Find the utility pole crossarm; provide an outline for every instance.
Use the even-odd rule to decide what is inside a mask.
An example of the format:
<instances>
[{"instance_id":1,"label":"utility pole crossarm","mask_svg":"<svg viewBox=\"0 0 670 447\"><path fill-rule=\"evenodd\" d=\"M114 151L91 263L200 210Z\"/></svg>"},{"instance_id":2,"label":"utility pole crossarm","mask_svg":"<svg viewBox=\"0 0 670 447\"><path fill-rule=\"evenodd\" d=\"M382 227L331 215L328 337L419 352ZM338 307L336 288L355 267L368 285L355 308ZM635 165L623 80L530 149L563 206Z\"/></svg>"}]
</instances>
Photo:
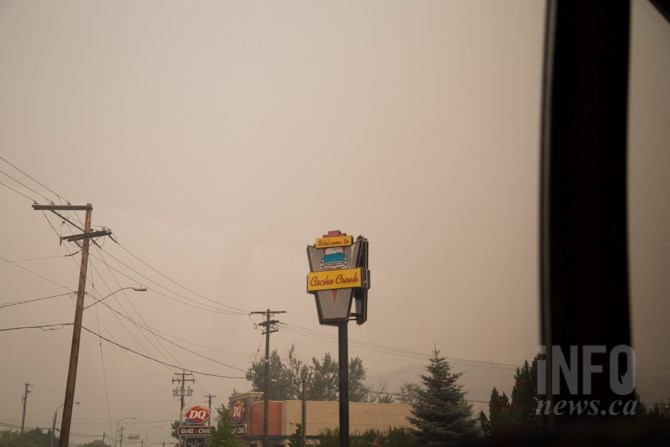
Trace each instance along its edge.
<instances>
[{"instance_id":1,"label":"utility pole crossarm","mask_svg":"<svg viewBox=\"0 0 670 447\"><path fill-rule=\"evenodd\" d=\"M92 204L82 205L54 205L56 204L44 205L34 204L32 206L34 210L46 210L50 211L57 210L82 211L92 210Z\"/></svg>"},{"instance_id":2,"label":"utility pole crossarm","mask_svg":"<svg viewBox=\"0 0 670 447\"><path fill-rule=\"evenodd\" d=\"M108 236L112 234L112 230L106 229L104 230L96 231L78 235L65 236L61 237L61 240L65 240L70 242L83 239L87 237L91 238L96 237Z\"/></svg>"}]
</instances>

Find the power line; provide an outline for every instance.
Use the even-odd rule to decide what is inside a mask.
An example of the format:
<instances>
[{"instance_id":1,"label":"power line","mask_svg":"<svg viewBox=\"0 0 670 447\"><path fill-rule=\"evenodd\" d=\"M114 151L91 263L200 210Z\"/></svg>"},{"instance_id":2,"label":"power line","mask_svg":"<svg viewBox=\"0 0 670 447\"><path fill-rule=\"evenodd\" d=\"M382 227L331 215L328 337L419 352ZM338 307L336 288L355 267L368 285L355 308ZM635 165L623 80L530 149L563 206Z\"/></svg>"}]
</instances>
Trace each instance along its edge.
<instances>
[{"instance_id":1,"label":"power line","mask_svg":"<svg viewBox=\"0 0 670 447\"><path fill-rule=\"evenodd\" d=\"M35 194L43 198L48 201L50 201L50 199L31 188L15 178L5 172L1 170L0 169L0 173L15 181L17 183ZM14 192L19 192L17 191L16 191Z\"/></svg>"},{"instance_id":2,"label":"power line","mask_svg":"<svg viewBox=\"0 0 670 447\"><path fill-rule=\"evenodd\" d=\"M39 298L31 299L26 300L22 301L13 302L0 304L0 309L2 308L19 305L50 299L58 297L70 295L71 294L75 292L69 292L71 293L66 293Z\"/></svg>"},{"instance_id":3,"label":"power line","mask_svg":"<svg viewBox=\"0 0 670 447\"><path fill-rule=\"evenodd\" d=\"M247 315L247 313L236 313L229 310L218 309L208 304L199 302L197 306L191 302L185 302L152 288L152 291L169 299L189 307L216 313L231 315ZM186 300L192 299L166 287L146 276L109 253L108 251L103 250L105 253L117 262L141 277L145 280L154 285ZM141 282L118 269L114 267L110 266L110 268L125 277L137 282ZM94 258L102 261L101 259L94 255L90 255Z\"/></svg>"},{"instance_id":4,"label":"power line","mask_svg":"<svg viewBox=\"0 0 670 447\"><path fill-rule=\"evenodd\" d=\"M124 315L111 307L106 303L103 302L99 303L108 308L113 312L116 313L138 327L138 328L143 329L150 333L156 337L166 341L171 344L192 354L202 358L226 367L242 372L246 373L246 370L235 367L221 362L196 352L166 338L160 335L155 333L148 325L145 326L125 315Z\"/></svg>"},{"instance_id":5,"label":"power line","mask_svg":"<svg viewBox=\"0 0 670 447\"><path fill-rule=\"evenodd\" d=\"M154 358L136 351L111 340L83 326L82 327L83 329L92 334L120 348L152 361L172 368L181 369L179 366L167 363ZM246 377L232 376L225 376L216 374L197 371L190 369L188 370L202 375L220 378L229 379L246 379Z\"/></svg>"},{"instance_id":6,"label":"power line","mask_svg":"<svg viewBox=\"0 0 670 447\"><path fill-rule=\"evenodd\" d=\"M38 277L67 290L74 292L69 288L46 277L24 267L16 263L1 256L0 255L0 260L4 261L13 265Z\"/></svg>"},{"instance_id":7,"label":"power line","mask_svg":"<svg viewBox=\"0 0 670 447\"><path fill-rule=\"evenodd\" d=\"M142 348L146 353L150 351L142 345L139 341L124 324L120 321L116 315L113 315L126 331ZM122 291L124 295L137 315L142 319L141 315L139 313L135 307L132 301L128 297L125 291ZM99 273L97 269L93 263L91 264L95 273L97 272L104 284L107 289L111 291L111 288L107 284L103 277ZM160 352L160 351L147 336L143 333L141 333L142 337L155 349ZM118 287L122 290L121 284L111 270L110 271L113 278L116 282ZM117 300L124 312L128 313L121 302ZM173 361L180 363L172 356L168 351L168 355L171 356ZM167 356L162 352L161 353L167 360ZM109 268L109 267L105 262L105 265ZM120 312L119 315L123 315ZM107 303L102 303L105 304ZM97 311L96 314L97 316Z\"/></svg>"},{"instance_id":8,"label":"power line","mask_svg":"<svg viewBox=\"0 0 670 447\"><path fill-rule=\"evenodd\" d=\"M6 159L4 157L0 156L0 157L4 162L8 164L21 173L32 180L36 183L44 188L61 199L66 200L69 204L69 201L60 195L31 176L10 162Z\"/></svg>"},{"instance_id":9,"label":"power line","mask_svg":"<svg viewBox=\"0 0 670 447\"><path fill-rule=\"evenodd\" d=\"M27 329L31 329L54 330L59 330L66 326L74 325L72 323L61 323L57 324L36 325L32 326L25 326L6 328L0 328L0 332ZM60 326L55 329L46 329L48 328L55 327Z\"/></svg>"},{"instance_id":10,"label":"power line","mask_svg":"<svg viewBox=\"0 0 670 447\"><path fill-rule=\"evenodd\" d=\"M136 361L136 359L127 352L124 351L124 353L127 357L130 362L143 374L153 383L159 388L163 388L155 379L152 375L146 372ZM108 332L112 332L105 328L98 318L97 320L98 326L103 328ZM102 339L99 339L98 342L101 352L102 352ZM128 333L128 329L122 325ZM97 334L101 334L101 331L98 331ZM137 340L133 336L133 339ZM103 305L106 303L102 303ZM111 425L110 428L111 431Z\"/></svg>"},{"instance_id":11,"label":"power line","mask_svg":"<svg viewBox=\"0 0 670 447\"><path fill-rule=\"evenodd\" d=\"M116 239L112 239L115 243L130 255L134 258L153 271L172 283L185 290L197 296L218 306L222 306L233 310L238 312L240 315L249 313L246 310L225 304L212 299L205 296L183 285L167 276L150 265L131 252L117 241ZM115 257L110 254L114 259L118 261Z\"/></svg>"},{"instance_id":12,"label":"power line","mask_svg":"<svg viewBox=\"0 0 670 447\"><path fill-rule=\"evenodd\" d=\"M387 346L359 340L351 339L350 344L361 349L385 354L420 360L426 360L430 358L430 354ZM446 357L450 363L463 365L507 369L516 369L518 365L480 360ZM291 333L312 338L317 338L327 341L336 341L338 337L306 328L282 323L283 329Z\"/></svg>"},{"instance_id":13,"label":"power line","mask_svg":"<svg viewBox=\"0 0 670 447\"><path fill-rule=\"evenodd\" d=\"M70 256L73 256L68 254L69 255L54 256L46 257L32 258L24 259L6 260L0 261L0 263L17 263L15 264L21 263L38 261L49 260L58 259Z\"/></svg>"},{"instance_id":14,"label":"power line","mask_svg":"<svg viewBox=\"0 0 670 447\"><path fill-rule=\"evenodd\" d=\"M63 205L63 201L68 205L70 205L70 201L56 192L51 188L42 183L26 172L4 158L0 155L0 159L25 176L43 188L56 196L59 202ZM3 173L11 178L18 183L42 197L52 204L55 202L42 194L34 190L23 183L3 172ZM37 203L37 201L14 189L6 185L4 185L15 192L31 200L35 203ZM69 221L69 219L59 215L63 219L76 227L78 226ZM79 216L75 213L75 217L83 226L83 222ZM70 215L69 211L65 209L65 214ZM78 228L82 231L84 229Z\"/></svg>"},{"instance_id":15,"label":"power line","mask_svg":"<svg viewBox=\"0 0 670 447\"><path fill-rule=\"evenodd\" d=\"M30 200L34 203L38 203L36 202L38 201L17 190L9 186L4 183L0 182L0 185L5 187L18 194Z\"/></svg>"}]
</instances>

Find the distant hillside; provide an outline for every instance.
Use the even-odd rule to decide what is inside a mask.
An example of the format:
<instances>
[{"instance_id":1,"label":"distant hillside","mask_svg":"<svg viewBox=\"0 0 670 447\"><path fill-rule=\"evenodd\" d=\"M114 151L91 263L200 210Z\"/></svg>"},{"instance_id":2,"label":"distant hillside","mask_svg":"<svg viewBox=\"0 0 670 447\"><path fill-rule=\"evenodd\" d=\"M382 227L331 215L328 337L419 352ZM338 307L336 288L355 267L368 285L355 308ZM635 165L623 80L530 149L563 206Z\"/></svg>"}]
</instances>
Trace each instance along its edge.
<instances>
[{"instance_id":1,"label":"distant hillside","mask_svg":"<svg viewBox=\"0 0 670 447\"><path fill-rule=\"evenodd\" d=\"M514 369L510 367L502 367L484 364L480 365L462 364L455 362L450 362L453 371L462 373L460 381L466 394L466 399L473 404L473 414L477 415L481 409L488 414L488 403L492 388L496 387L499 391L510 394L514 383ZM426 373L426 364L409 364L401 368L390 371L375 373L369 372L366 384L374 389L381 382L388 383L388 393L398 394L402 385L407 382L420 383L420 375Z\"/></svg>"},{"instance_id":2,"label":"distant hillside","mask_svg":"<svg viewBox=\"0 0 670 447\"><path fill-rule=\"evenodd\" d=\"M488 414L488 403L493 386L510 396L514 381L515 369L510 367L501 367L493 365L475 365L450 362L454 371L463 373L460 381L466 394L466 398L473 404L473 414L478 414L481 409ZM650 406L656 402L667 402L670 398L670 378L667 370L638 372L637 379L637 390L643 403ZM390 371L368 374L367 385L376 388L380 382L386 382L388 386L388 393L399 394L402 384L409 382L420 383L420 375L426 372L426 364L409 364L401 368Z\"/></svg>"}]
</instances>

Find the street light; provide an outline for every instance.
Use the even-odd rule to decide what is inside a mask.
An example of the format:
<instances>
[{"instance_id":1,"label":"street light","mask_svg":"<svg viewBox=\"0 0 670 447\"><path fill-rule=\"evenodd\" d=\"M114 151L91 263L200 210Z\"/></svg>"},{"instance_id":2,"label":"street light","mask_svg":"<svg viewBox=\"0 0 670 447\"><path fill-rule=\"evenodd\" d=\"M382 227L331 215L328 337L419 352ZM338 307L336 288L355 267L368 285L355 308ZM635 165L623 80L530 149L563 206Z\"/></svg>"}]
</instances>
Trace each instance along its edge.
<instances>
[{"instance_id":1,"label":"street light","mask_svg":"<svg viewBox=\"0 0 670 447\"><path fill-rule=\"evenodd\" d=\"M135 417L125 417L121 419L120 419L117 424L116 426L115 433L115 444L116 446L118 435L119 427L122 421L129 419L135 420L137 418ZM120 441L119 446L121 446L122 440L121 438L121 443Z\"/></svg>"},{"instance_id":2,"label":"street light","mask_svg":"<svg viewBox=\"0 0 670 447\"><path fill-rule=\"evenodd\" d=\"M143 292L148 290L147 287L143 286L133 286L129 287L125 287L121 288L90 304L84 307L84 310L96 304L117 293L120 291L125 290L131 290L139 292Z\"/></svg>"},{"instance_id":3,"label":"street light","mask_svg":"<svg viewBox=\"0 0 670 447\"><path fill-rule=\"evenodd\" d=\"M50 438L49 443L49 447L53 447L53 443L55 428L57 418L57 414L58 410L64 406L64 404L61 404L55 409L53 419ZM73 402L73 403L78 405L81 402Z\"/></svg>"},{"instance_id":4,"label":"street light","mask_svg":"<svg viewBox=\"0 0 670 447\"><path fill-rule=\"evenodd\" d=\"M151 430L155 428L163 428L160 426L155 426L148 429L146 434L145 435L145 439L144 444L147 445L148 445L148 436Z\"/></svg>"}]
</instances>

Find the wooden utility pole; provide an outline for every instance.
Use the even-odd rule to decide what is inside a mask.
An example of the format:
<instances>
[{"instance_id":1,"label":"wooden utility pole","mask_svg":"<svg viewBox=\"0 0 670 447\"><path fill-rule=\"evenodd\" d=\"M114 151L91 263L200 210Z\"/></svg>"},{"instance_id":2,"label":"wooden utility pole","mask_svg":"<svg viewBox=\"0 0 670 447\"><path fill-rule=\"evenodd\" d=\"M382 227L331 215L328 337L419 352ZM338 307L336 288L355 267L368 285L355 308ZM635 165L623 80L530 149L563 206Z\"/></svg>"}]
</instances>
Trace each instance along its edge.
<instances>
[{"instance_id":1,"label":"wooden utility pole","mask_svg":"<svg viewBox=\"0 0 670 447\"><path fill-rule=\"evenodd\" d=\"M23 408L22 413L22 417L20 433L22 434L24 432L25 420L26 411L28 395L30 393L29 389L28 389L30 385L29 383L25 383L25 392L23 397L22 398Z\"/></svg>"},{"instance_id":2,"label":"wooden utility pole","mask_svg":"<svg viewBox=\"0 0 670 447\"><path fill-rule=\"evenodd\" d=\"M79 280L75 313L69 368L66 386L65 403L62 416L60 436L59 439L59 447L67 447L69 443L69 437L74 399L80 342L87 271L89 244L89 235L91 226L92 204L87 204L85 217L84 232L84 237L82 243L82 251Z\"/></svg>"},{"instance_id":3,"label":"wooden utility pole","mask_svg":"<svg viewBox=\"0 0 670 447\"><path fill-rule=\"evenodd\" d=\"M33 205L33 210L47 210L52 212L68 222L80 228L56 211L86 211L83 234L63 237L60 239L69 241L82 240L82 253L76 305L69 365L59 442L59 447L67 447L69 442L69 436L71 423L77 372L83 313L88 260L90 237L110 235L112 231L106 230L91 233L92 203L84 206L62 205Z\"/></svg>"},{"instance_id":4,"label":"wooden utility pole","mask_svg":"<svg viewBox=\"0 0 670 447\"><path fill-rule=\"evenodd\" d=\"M307 425L306 418L307 410L306 405L307 407L306 394L306 378L307 380L306 374L302 374L302 388L301 423L301 439L302 447L306 447L306 435Z\"/></svg>"},{"instance_id":5,"label":"wooden utility pole","mask_svg":"<svg viewBox=\"0 0 670 447\"><path fill-rule=\"evenodd\" d=\"M266 314L266 321L258 324L265 327L264 335L266 335L266 341L264 367L264 408L263 431L263 447L269 447L268 423L269 417L269 393L270 375L269 366L270 334L278 331L274 325L280 322L279 321L270 319L272 315L277 314L286 313L286 311L272 311L268 309L265 311L251 312L250 314Z\"/></svg>"},{"instance_id":6,"label":"wooden utility pole","mask_svg":"<svg viewBox=\"0 0 670 447\"><path fill-rule=\"evenodd\" d=\"M185 382L195 383L192 373L188 373L184 370L180 373L175 371L175 376L172 380L172 383L181 383L178 387L173 390L173 396L180 397L180 416L179 421L181 425L183 419L183 415L185 404L184 396L192 396L193 392L192 387L185 388Z\"/></svg>"},{"instance_id":7,"label":"wooden utility pole","mask_svg":"<svg viewBox=\"0 0 670 447\"><path fill-rule=\"evenodd\" d=\"M211 393L205 396L206 397L208 398L208 406L210 413L210 424L211 426L212 415L211 417L212 403L212 399L216 397L216 395L211 395Z\"/></svg>"}]
</instances>

